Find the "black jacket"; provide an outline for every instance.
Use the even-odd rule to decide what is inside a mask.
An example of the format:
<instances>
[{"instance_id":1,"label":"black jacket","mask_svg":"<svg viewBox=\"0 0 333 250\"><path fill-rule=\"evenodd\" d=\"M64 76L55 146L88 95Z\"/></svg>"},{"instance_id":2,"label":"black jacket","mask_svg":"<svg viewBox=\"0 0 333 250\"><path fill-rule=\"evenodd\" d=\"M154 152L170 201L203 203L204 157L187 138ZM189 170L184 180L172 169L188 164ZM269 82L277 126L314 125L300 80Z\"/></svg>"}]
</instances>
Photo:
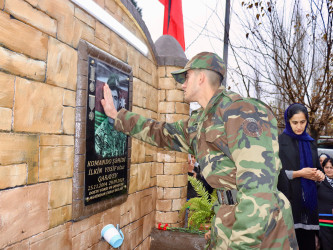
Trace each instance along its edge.
<instances>
[{"instance_id":1,"label":"black jacket","mask_svg":"<svg viewBox=\"0 0 333 250\"><path fill-rule=\"evenodd\" d=\"M287 197L291 204L292 208L293 216L294 220L295 228L300 228L295 224L310 225L319 225L318 216L318 211L314 211L313 213L309 213L309 211L305 211L302 205L302 201L301 197L302 191L301 182L301 178L296 178L292 180L288 179L286 173L285 175L285 170L290 170L295 171L300 170L300 161L299 156L298 141L287 135L283 133L279 137L279 156L282 163L282 169L279 176L278 183L278 189ZM321 169L318 157L317 148L314 142L311 142L311 148L313 163L313 167ZM305 228L302 225L301 228Z\"/></svg>"},{"instance_id":2,"label":"black jacket","mask_svg":"<svg viewBox=\"0 0 333 250\"><path fill-rule=\"evenodd\" d=\"M332 220L332 216L324 216L327 214L332 214L333 204L333 188L329 183L325 176L325 180L317 187L318 189L318 206L319 214L325 214L323 217L323 215L319 217L320 219L327 220ZM320 225L320 233L319 233L321 245L323 250L332 250L333 248L333 227L327 226L322 225L321 227ZM325 224L333 225L333 223L322 222Z\"/></svg>"},{"instance_id":3,"label":"black jacket","mask_svg":"<svg viewBox=\"0 0 333 250\"><path fill-rule=\"evenodd\" d=\"M318 210L320 214L332 214L333 204L333 187L330 185L325 176L325 180L319 185L318 186Z\"/></svg>"}]
</instances>

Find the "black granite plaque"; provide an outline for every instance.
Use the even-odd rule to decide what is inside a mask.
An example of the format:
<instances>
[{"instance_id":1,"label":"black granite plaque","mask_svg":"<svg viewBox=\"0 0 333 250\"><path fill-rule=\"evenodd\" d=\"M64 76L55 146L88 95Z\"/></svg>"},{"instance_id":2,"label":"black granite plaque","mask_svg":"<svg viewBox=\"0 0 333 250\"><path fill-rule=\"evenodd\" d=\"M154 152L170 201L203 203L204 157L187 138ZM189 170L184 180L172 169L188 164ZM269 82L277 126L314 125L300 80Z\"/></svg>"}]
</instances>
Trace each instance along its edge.
<instances>
[{"instance_id":1,"label":"black granite plaque","mask_svg":"<svg viewBox=\"0 0 333 250\"><path fill-rule=\"evenodd\" d=\"M86 154L85 177L85 205L89 205L104 199L107 199L127 193L128 141L128 137L124 134L115 130L113 125L115 121L105 115L101 102L103 98L103 85L108 84L111 90L115 106L118 110L122 108L128 109L129 97L129 75L110 65L98 59L92 57L88 57L88 64L89 68L88 77L87 113L86 140Z\"/></svg>"}]
</instances>

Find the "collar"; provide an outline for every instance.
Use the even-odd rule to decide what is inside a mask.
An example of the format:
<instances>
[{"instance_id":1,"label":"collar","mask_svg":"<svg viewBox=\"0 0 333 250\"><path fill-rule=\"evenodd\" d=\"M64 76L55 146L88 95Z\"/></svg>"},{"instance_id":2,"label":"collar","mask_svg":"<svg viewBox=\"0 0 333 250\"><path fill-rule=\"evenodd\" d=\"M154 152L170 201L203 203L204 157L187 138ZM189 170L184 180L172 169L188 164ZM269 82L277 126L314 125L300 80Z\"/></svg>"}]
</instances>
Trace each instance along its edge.
<instances>
[{"instance_id":1,"label":"collar","mask_svg":"<svg viewBox=\"0 0 333 250\"><path fill-rule=\"evenodd\" d=\"M192 114L200 113L206 110L209 110L216 102L220 100L220 97L224 94L226 94L226 89L222 84L215 92L211 99L209 101L205 109L202 107L199 108L199 109L192 111Z\"/></svg>"},{"instance_id":2,"label":"collar","mask_svg":"<svg viewBox=\"0 0 333 250\"><path fill-rule=\"evenodd\" d=\"M205 109L206 110L208 111L209 110L213 107L216 102L217 102L222 98L223 94L226 94L226 89L222 84L215 92L214 94L208 103Z\"/></svg>"}]
</instances>

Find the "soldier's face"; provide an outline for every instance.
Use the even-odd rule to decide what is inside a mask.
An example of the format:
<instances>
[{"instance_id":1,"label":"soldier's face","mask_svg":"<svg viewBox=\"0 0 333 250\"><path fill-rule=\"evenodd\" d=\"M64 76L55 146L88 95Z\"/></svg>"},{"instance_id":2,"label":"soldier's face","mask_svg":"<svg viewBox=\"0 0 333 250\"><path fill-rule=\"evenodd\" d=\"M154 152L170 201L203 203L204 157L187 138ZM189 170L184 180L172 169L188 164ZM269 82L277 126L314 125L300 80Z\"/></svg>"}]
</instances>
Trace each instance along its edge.
<instances>
[{"instance_id":1,"label":"soldier's face","mask_svg":"<svg viewBox=\"0 0 333 250\"><path fill-rule=\"evenodd\" d=\"M307 122L305 114L303 112L299 112L301 113L295 114L291 117L289 121L292 129L293 131L296 135L300 135L304 132Z\"/></svg>"},{"instance_id":2,"label":"soldier's face","mask_svg":"<svg viewBox=\"0 0 333 250\"><path fill-rule=\"evenodd\" d=\"M184 83L182 84L182 88L184 91L184 98L186 102L193 102L198 101L198 98L197 97L200 90L198 82L199 80L199 75L200 71L190 70L188 70L186 74L186 78Z\"/></svg>"},{"instance_id":3,"label":"soldier's face","mask_svg":"<svg viewBox=\"0 0 333 250\"><path fill-rule=\"evenodd\" d=\"M112 90L111 92L112 94L114 105L116 109L117 111L118 109L119 103L118 96L118 92L116 90Z\"/></svg>"}]
</instances>

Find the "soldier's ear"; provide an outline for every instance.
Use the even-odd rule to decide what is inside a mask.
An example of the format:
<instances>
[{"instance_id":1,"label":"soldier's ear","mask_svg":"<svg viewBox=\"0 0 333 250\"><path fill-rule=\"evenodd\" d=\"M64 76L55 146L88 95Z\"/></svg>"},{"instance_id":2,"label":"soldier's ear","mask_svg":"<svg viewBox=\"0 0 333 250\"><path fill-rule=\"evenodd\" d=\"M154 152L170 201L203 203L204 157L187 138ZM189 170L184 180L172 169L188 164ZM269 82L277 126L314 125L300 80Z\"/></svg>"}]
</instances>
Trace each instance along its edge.
<instances>
[{"instance_id":1,"label":"soldier's ear","mask_svg":"<svg viewBox=\"0 0 333 250\"><path fill-rule=\"evenodd\" d=\"M199 83L200 85L205 82L205 81L207 77L204 71L202 69L199 73Z\"/></svg>"}]
</instances>

